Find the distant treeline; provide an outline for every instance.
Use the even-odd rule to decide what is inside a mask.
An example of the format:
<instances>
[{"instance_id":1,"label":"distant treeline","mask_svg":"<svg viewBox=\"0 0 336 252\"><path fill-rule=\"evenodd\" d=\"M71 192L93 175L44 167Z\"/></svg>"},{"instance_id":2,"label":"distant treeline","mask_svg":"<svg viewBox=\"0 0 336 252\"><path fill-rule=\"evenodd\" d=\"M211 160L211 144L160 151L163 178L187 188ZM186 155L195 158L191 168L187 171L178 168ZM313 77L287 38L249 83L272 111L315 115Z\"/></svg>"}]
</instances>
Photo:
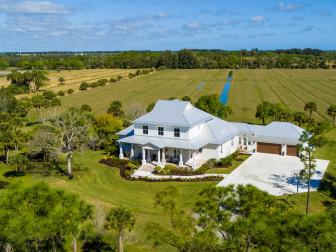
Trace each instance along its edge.
<instances>
[{"instance_id":1,"label":"distant treeline","mask_svg":"<svg viewBox=\"0 0 336 252\"><path fill-rule=\"evenodd\" d=\"M249 69L264 68L336 68L336 51L324 51L317 49L302 49L260 50L256 49L248 50L229 51L221 50L193 50L185 49L178 51L135 51L113 52L96 52L74 53L66 52L34 53L27 53L23 54L15 53L10 53L0 54L0 69L5 69L9 67L14 67L22 69L82 69L86 68L90 69L101 68L168 68L172 69L179 68L183 69L196 68L221 69L230 69L245 68Z\"/></svg>"}]
</instances>

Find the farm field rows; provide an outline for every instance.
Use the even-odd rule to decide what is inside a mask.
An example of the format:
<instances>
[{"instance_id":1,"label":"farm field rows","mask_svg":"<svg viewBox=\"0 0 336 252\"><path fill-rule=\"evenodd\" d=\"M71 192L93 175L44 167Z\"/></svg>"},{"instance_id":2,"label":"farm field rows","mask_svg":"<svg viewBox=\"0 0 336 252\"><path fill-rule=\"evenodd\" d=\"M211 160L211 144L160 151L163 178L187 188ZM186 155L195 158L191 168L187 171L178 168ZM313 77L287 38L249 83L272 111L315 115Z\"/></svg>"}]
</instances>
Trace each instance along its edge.
<instances>
[{"instance_id":1,"label":"farm field rows","mask_svg":"<svg viewBox=\"0 0 336 252\"><path fill-rule=\"evenodd\" d=\"M336 70L300 70L282 69L262 70L245 69L241 70L234 70L233 76L233 80L229 94L229 104L233 109L234 113L230 116L229 120L252 122L256 122L255 113L256 106L263 101L277 102L282 103L292 109L303 111L304 103L310 101L316 102L318 107L318 113L315 115L316 119L327 119L326 109L331 104L336 103ZM220 94L226 79L229 70L216 70L195 69L191 70L167 70L115 83L102 87L82 92L67 96L62 99L64 106L79 106L85 103L89 104L96 113L103 113L107 108L109 104L112 100L120 100L127 108L134 105L146 107L151 102L161 99L166 99L172 97L181 98L186 95L191 96L194 101L201 95L214 93Z\"/></svg>"},{"instance_id":2,"label":"farm field rows","mask_svg":"<svg viewBox=\"0 0 336 252\"><path fill-rule=\"evenodd\" d=\"M65 70L59 72L55 71L48 71L48 77L49 81L45 84L48 84L42 89L57 91L70 89L78 90L80 83L85 81L88 82L93 82L104 78L109 80L111 77L115 77L120 74L124 78L128 78L128 72L136 72L135 68L130 70L128 69L84 69L82 70L73 70L69 71ZM9 83L5 77L0 77L0 87L3 86L9 85ZM63 77L65 80L65 85L60 86L58 81L59 77Z\"/></svg>"}]
</instances>

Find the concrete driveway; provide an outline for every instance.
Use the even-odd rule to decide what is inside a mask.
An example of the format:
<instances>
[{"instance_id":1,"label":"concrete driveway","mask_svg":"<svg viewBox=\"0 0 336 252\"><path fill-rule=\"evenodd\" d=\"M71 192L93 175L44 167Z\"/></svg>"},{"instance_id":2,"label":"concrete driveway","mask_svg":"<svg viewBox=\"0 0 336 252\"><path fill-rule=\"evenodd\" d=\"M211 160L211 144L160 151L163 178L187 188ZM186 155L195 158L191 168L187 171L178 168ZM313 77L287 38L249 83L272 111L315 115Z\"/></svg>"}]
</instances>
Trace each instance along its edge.
<instances>
[{"instance_id":1,"label":"concrete driveway","mask_svg":"<svg viewBox=\"0 0 336 252\"><path fill-rule=\"evenodd\" d=\"M303 165L299 158L291 156L283 156L271 154L259 153L255 153L244 162L228 176L217 185L220 186L226 186L230 184L244 184L242 185L250 184L256 186L256 187L273 195L280 196L280 195L296 193L297 183L294 175L295 171L303 169ZM329 163L329 160L320 160L318 159L316 163L316 171L311 181L311 190L315 191L317 190ZM299 185L299 192L307 192L307 186L304 182Z\"/></svg>"}]
</instances>

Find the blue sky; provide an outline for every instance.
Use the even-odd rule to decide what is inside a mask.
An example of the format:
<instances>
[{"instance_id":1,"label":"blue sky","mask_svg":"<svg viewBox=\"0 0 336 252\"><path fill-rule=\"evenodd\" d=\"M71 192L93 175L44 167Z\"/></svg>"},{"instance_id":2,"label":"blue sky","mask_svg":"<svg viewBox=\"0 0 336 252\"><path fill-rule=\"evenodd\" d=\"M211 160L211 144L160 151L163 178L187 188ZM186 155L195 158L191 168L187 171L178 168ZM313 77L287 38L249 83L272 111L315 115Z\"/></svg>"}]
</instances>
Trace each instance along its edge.
<instances>
[{"instance_id":1,"label":"blue sky","mask_svg":"<svg viewBox=\"0 0 336 252\"><path fill-rule=\"evenodd\" d=\"M69 50L79 51L86 50L162 50L166 49L177 50L183 48L214 48L231 50L245 48L273 49L284 48L303 48L308 47L324 49L336 49L336 0L297 0L283 1L235 0L231 1L217 0L85 0L0 0L0 51L32 51Z\"/></svg>"}]
</instances>

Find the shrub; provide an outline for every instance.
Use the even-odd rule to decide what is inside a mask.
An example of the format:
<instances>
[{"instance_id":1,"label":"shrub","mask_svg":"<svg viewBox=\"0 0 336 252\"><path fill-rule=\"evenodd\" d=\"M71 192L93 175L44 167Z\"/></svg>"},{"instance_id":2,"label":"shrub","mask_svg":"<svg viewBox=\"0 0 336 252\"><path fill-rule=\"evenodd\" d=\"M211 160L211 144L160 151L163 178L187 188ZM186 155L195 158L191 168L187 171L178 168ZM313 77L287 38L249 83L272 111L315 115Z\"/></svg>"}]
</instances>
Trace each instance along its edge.
<instances>
[{"instance_id":1,"label":"shrub","mask_svg":"<svg viewBox=\"0 0 336 252\"><path fill-rule=\"evenodd\" d=\"M162 169L163 174L168 175L175 171L177 168L176 166L171 164L168 164L164 166L163 171Z\"/></svg>"},{"instance_id":2,"label":"shrub","mask_svg":"<svg viewBox=\"0 0 336 252\"><path fill-rule=\"evenodd\" d=\"M122 80L124 78L120 75L119 75L116 77L118 81Z\"/></svg>"},{"instance_id":3,"label":"shrub","mask_svg":"<svg viewBox=\"0 0 336 252\"><path fill-rule=\"evenodd\" d=\"M161 168L163 167L157 166L154 168L155 173L160 174L161 174L163 169Z\"/></svg>"},{"instance_id":4,"label":"shrub","mask_svg":"<svg viewBox=\"0 0 336 252\"><path fill-rule=\"evenodd\" d=\"M233 160L233 158L231 155L224 158L222 158L218 161L218 165L222 167L225 167L231 165Z\"/></svg>"},{"instance_id":5,"label":"shrub","mask_svg":"<svg viewBox=\"0 0 336 252\"><path fill-rule=\"evenodd\" d=\"M130 78L132 78L136 76L134 73L129 73L128 76Z\"/></svg>"},{"instance_id":6,"label":"shrub","mask_svg":"<svg viewBox=\"0 0 336 252\"><path fill-rule=\"evenodd\" d=\"M206 161L203 165L205 165L209 168L207 169L211 169L215 167L216 167L217 163L217 161L214 157L213 159L210 159Z\"/></svg>"},{"instance_id":7,"label":"shrub","mask_svg":"<svg viewBox=\"0 0 336 252\"><path fill-rule=\"evenodd\" d=\"M118 81L116 78L112 77L111 79L110 77L110 82L112 82L113 83Z\"/></svg>"},{"instance_id":8,"label":"shrub","mask_svg":"<svg viewBox=\"0 0 336 252\"><path fill-rule=\"evenodd\" d=\"M143 71L142 73L142 70L137 70L135 74L135 75L140 76L138 75L142 75Z\"/></svg>"},{"instance_id":9,"label":"shrub","mask_svg":"<svg viewBox=\"0 0 336 252\"><path fill-rule=\"evenodd\" d=\"M101 79L96 82L97 84L97 86L105 86L108 81L107 79Z\"/></svg>"},{"instance_id":10,"label":"shrub","mask_svg":"<svg viewBox=\"0 0 336 252\"><path fill-rule=\"evenodd\" d=\"M89 87L94 88L98 87L98 83L96 82L92 82L94 83L89 84Z\"/></svg>"},{"instance_id":11,"label":"shrub","mask_svg":"<svg viewBox=\"0 0 336 252\"><path fill-rule=\"evenodd\" d=\"M326 137L322 136L317 136L319 137L315 137L311 139L310 143L315 146L317 147L321 147L328 143L328 139Z\"/></svg>"},{"instance_id":12,"label":"shrub","mask_svg":"<svg viewBox=\"0 0 336 252\"><path fill-rule=\"evenodd\" d=\"M60 96L65 96L65 92L61 90L59 91L58 91L57 95Z\"/></svg>"},{"instance_id":13,"label":"shrub","mask_svg":"<svg viewBox=\"0 0 336 252\"><path fill-rule=\"evenodd\" d=\"M146 69L142 70L143 75L144 74L147 74L151 72L150 70Z\"/></svg>"},{"instance_id":14,"label":"shrub","mask_svg":"<svg viewBox=\"0 0 336 252\"><path fill-rule=\"evenodd\" d=\"M205 163L203 165L198 168L198 169L193 172L196 174L203 174L208 170L211 168Z\"/></svg>"},{"instance_id":15,"label":"shrub","mask_svg":"<svg viewBox=\"0 0 336 252\"><path fill-rule=\"evenodd\" d=\"M91 112L92 110L92 108L87 104L83 104L81 107L81 111Z\"/></svg>"},{"instance_id":16,"label":"shrub","mask_svg":"<svg viewBox=\"0 0 336 252\"><path fill-rule=\"evenodd\" d=\"M90 85L86 82L82 82L80 85L79 90L87 90L89 86Z\"/></svg>"},{"instance_id":17,"label":"shrub","mask_svg":"<svg viewBox=\"0 0 336 252\"><path fill-rule=\"evenodd\" d=\"M70 94L74 93L74 90L73 89L69 89L68 88L67 93Z\"/></svg>"}]
</instances>

